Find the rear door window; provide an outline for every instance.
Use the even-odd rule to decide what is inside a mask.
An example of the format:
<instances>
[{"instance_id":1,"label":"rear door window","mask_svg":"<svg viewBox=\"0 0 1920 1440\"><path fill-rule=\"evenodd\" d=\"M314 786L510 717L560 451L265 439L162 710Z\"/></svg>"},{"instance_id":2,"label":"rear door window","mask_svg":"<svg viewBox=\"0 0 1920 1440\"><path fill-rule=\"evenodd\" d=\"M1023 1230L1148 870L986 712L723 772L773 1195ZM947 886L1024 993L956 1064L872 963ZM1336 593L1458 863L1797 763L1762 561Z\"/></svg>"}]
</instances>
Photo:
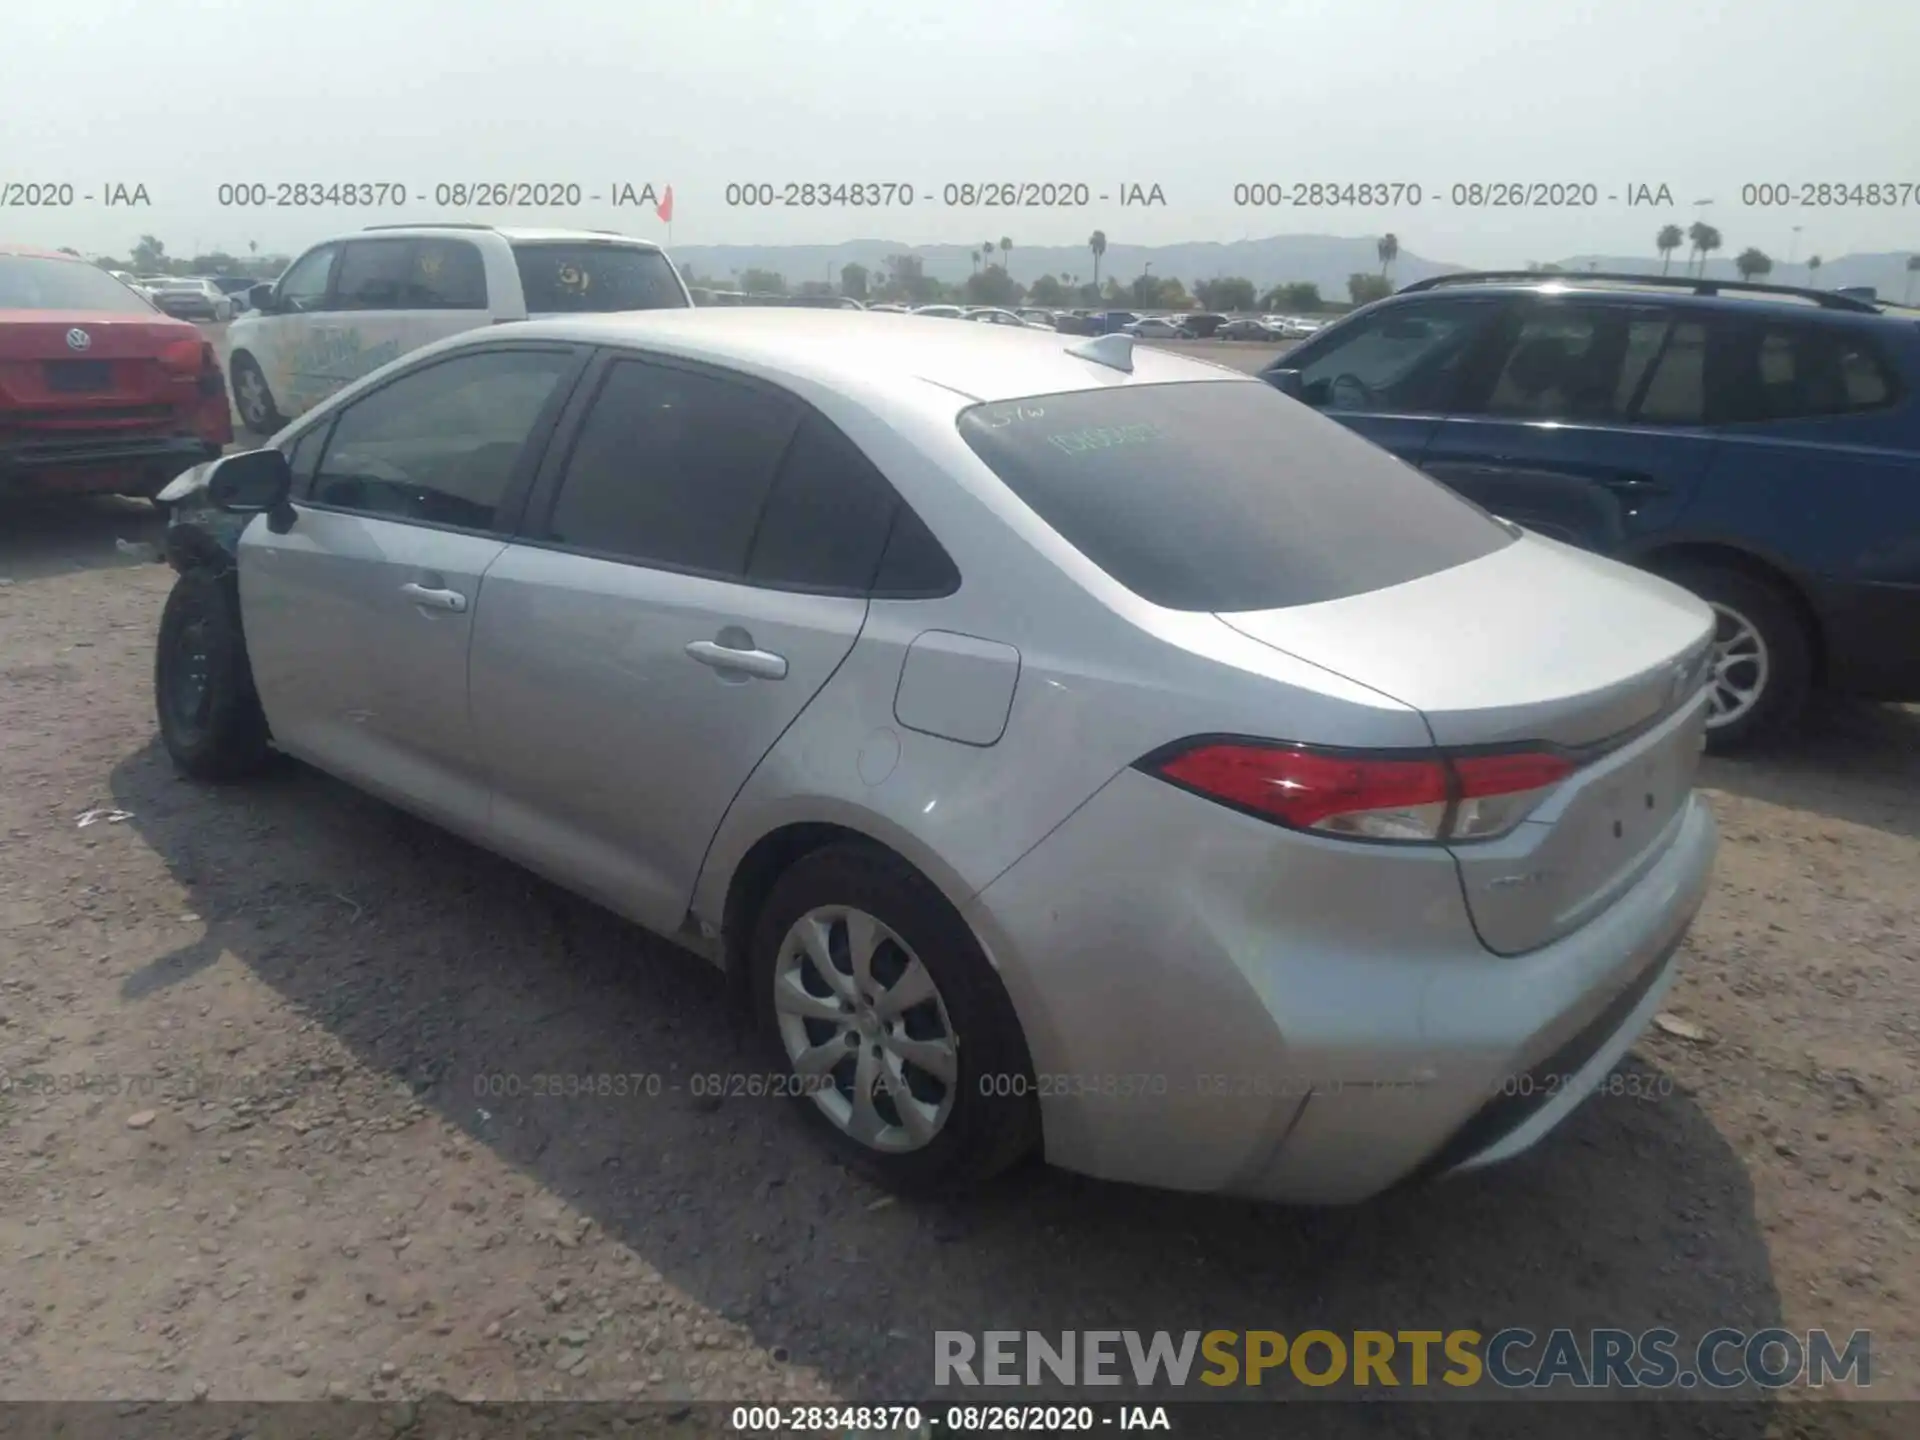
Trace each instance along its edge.
<instances>
[{"instance_id":1,"label":"rear door window","mask_svg":"<svg viewBox=\"0 0 1920 1440\"><path fill-rule=\"evenodd\" d=\"M592 242L543 242L515 244L513 252L523 287L526 309L530 314L602 312L688 307L690 302L664 253L642 246Z\"/></svg>"},{"instance_id":2,"label":"rear door window","mask_svg":"<svg viewBox=\"0 0 1920 1440\"><path fill-rule=\"evenodd\" d=\"M1212 381L1113 387L975 406L958 421L964 440L1018 499L1115 581L1152 603L1182 611L1250 611L1328 601L1392 586L1484 557L1514 542L1512 533L1452 491L1338 424L1304 412L1266 384Z\"/></svg>"},{"instance_id":3,"label":"rear door window","mask_svg":"<svg viewBox=\"0 0 1920 1440\"><path fill-rule=\"evenodd\" d=\"M445 238L431 238L415 241L403 299L407 309L481 310L487 308L488 300L484 261L479 249L469 241Z\"/></svg>"},{"instance_id":4,"label":"rear door window","mask_svg":"<svg viewBox=\"0 0 1920 1440\"><path fill-rule=\"evenodd\" d=\"M1704 372L1705 332L1701 324L1660 306L1546 301L1523 303L1503 324L1499 350L1484 373L1491 377L1482 395L1463 397L1462 412L1518 420L1698 425L1705 423Z\"/></svg>"}]
</instances>

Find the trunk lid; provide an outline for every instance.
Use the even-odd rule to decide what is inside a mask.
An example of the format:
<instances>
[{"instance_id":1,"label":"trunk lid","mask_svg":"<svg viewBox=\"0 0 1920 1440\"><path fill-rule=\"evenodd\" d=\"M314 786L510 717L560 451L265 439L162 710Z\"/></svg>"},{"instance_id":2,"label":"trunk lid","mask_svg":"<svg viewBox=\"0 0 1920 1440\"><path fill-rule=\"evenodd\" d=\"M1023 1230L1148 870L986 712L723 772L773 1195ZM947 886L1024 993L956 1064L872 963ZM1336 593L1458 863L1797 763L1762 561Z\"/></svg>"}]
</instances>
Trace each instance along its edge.
<instances>
[{"instance_id":1,"label":"trunk lid","mask_svg":"<svg viewBox=\"0 0 1920 1440\"><path fill-rule=\"evenodd\" d=\"M1218 617L1248 636L1368 686L1421 712L1440 749L1529 744L1573 749L1585 763L1546 794L1526 820L1502 838L1452 844L1469 910L1484 943L1498 953L1518 953L1553 941L1597 914L1652 864L1675 833L1697 769L1705 716L1704 682L1712 630L1712 613L1695 597L1659 578L1530 534L1492 555L1397 586L1329 602Z\"/></svg>"},{"instance_id":2,"label":"trunk lid","mask_svg":"<svg viewBox=\"0 0 1920 1440\"><path fill-rule=\"evenodd\" d=\"M57 315L37 311L0 311L0 430L20 435L76 429L123 430L165 429L190 416L198 396L195 374L167 368L159 357L170 346L202 340L193 326L156 316L136 316L107 312L69 312ZM86 336L85 346L76 348L68 339L76 330Z\"/></svg>"}]
</instances>

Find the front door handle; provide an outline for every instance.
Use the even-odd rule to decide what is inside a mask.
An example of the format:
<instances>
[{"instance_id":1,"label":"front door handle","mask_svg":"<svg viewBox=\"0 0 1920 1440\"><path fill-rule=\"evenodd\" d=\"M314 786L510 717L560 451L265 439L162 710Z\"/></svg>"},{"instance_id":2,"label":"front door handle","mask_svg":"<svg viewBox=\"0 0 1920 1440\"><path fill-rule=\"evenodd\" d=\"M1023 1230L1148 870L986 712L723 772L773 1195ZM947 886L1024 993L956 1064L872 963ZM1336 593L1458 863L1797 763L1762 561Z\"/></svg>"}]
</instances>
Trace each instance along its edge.
<instances>
[{"instance_id":1,"label":"front door handle","mask_svg":"<svg viewBox=\"0 0 1920 1440\"><path fill-rule=\"evenodd\" d=\"M467 607L467 600L464 594L450 589L434 588L415 583L408 583L400 587L400 593L419 606L463 614Z\"/></svg>"},{"instance_id":2,"label":"front door handle","mask_svg":"<svg viewBox=\"0 0 1920 1440\"><path fill-rule=\"evenodd\" d=\"M687 654L698 662L718 671L745 675L771 680L782 680L787 676L788 666L785 657L766 651L752 648L736 648L705 640L688 643L685 648Z\"/></svg>"}]
</instances>

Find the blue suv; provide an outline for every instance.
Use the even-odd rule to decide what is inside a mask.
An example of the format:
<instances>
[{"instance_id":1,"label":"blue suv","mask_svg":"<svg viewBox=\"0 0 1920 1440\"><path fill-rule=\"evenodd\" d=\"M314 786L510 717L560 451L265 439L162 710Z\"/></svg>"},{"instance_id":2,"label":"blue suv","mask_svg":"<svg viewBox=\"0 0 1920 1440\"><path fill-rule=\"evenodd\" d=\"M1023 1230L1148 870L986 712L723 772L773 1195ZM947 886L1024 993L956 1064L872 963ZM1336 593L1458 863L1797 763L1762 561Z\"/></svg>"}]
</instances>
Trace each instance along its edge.
<instances>
[{"instance_id":1,"label":"blue suv","mask_svg":"<svg viewBox=\"0 0 1920 1440\"><path fill-rule=\"evenodd\" d=\"M1788 728L1815 687L1886 701L1920 701L1920 317L1856 297L1792 287L1644 276L1481 272L1426 279L1359 310L1279 359L1263 376L1282 391L1344 423L1494 513L1550 537L1662 573L1711 603L1719 618L1708 747L1726 752Z\"/></svg>"}]
</instances>

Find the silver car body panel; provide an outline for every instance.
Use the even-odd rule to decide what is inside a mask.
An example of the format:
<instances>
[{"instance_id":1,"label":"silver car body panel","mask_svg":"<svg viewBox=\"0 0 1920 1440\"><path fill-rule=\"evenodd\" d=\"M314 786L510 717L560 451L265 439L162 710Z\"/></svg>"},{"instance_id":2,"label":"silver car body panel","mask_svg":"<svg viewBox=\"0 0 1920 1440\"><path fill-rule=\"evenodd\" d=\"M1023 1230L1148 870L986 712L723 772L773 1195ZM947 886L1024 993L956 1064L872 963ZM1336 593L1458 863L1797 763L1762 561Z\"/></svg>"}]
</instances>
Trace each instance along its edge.
<instances>
[{"instance_id":1,"label":"silver car body panel","mask_svg":"<svg viewBox=\"0 0 1920 1440\"><path fill-rule=\"evenodd\" d=\"M1140 385L1263 381L1145 346L1130 373L1073 356L1061 338L1033 330L825 310L718 308L526 321L512 338L571 341L707 362L780 386L825 415L876 465L949 552L963 580L954 594L915 600L795 595L565 552L306 509L283 537L254 522L239 545L244 618L268 722L286 748L493 847L722 963L731 884L753 848L790 825L838 825L890 847L927 875L971 925L1013 1000L1041 1075L1048 1157L1089 1173L1167 1186L1306 1199L1356 1199L1405 1174L1481 1108L1495 1083L1604 1021L1579 1065L1611 1064L1633 1039L1704 888L1715 845L1711 816L1689 789L1698 703L1680 692L1655 705L1649 678L1689 653L1705 624L1693 601L1621 567L1529 539L1417 582L1320 606L1226 617L1160 608L1117 584L1015 497L955 428L971 403ZM1544 796L1519 838L1479 848L1353 843L1290 830L1187 793L1134 767L1181 736L1226 734L1385 750L1580 737L1633 715L1641 724ZM470 595L464 613L422 612L398 587L434 579ZM1475 1163L1557 1118L1550 1107L1458 1163ZM495 339L485 331L429 345L403 366ZM762 669L716 671L713 645ZM1530 869L1560 875L1551 884L1494 884ZM1623 823L1652 782L1661 804ZM360 391L357 385L319 407L313 424ZM1302 427L1335 423L1293 406Z\"/></svg>"}]
</instances>

